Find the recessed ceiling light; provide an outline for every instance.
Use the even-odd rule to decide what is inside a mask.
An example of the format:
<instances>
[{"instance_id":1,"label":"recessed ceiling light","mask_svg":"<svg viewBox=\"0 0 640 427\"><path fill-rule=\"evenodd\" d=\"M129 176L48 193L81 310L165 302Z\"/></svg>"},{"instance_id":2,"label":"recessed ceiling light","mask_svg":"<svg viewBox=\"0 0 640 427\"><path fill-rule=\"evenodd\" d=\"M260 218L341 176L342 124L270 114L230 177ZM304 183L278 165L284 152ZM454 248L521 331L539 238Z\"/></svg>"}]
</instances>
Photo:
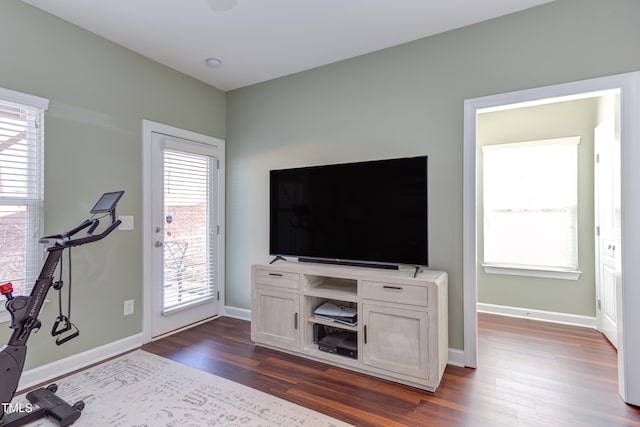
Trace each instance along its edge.
<instances>
[{"instance_id":1,"label":"recessed ceiling light","mask_svg":"<svg viewBox=\"0 0 640 427\"><path fill-rule=\"evenodd\" d=\"M234 8L237 4L237 0L207 0L210 9L214 11L226 11Z\"/></svg>"},{"instance_id":2,"label":"recessed ceiling light","mask_svg":"<svg viewBox=\"0 0 640 427\"><path fill-rule=\"evenodd\" d=\"M220 59L216 58L207 58L205 61L206 65L210 67L215 69L220 67L222 65L222 61Z\"/></svg>"}]
</instances>

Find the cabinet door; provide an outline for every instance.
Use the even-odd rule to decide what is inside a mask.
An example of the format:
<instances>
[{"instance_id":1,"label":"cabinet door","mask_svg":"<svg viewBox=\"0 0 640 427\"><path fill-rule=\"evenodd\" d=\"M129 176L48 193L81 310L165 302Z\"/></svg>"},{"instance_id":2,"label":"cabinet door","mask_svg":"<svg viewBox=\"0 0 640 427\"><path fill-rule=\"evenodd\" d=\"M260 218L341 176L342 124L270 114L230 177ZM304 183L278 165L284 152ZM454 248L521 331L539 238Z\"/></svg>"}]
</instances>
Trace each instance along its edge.
<instances>
[{"instance_id":1,"label":"cabinet door","mask_svg":"<svg viewBox=\"0 0 640 427\"><path fill-rule=\"evenodd\" d=\"M252 309L252 337L254 341L270 345L297 349L300 345L299 312L300 302L298 293L276 291L268 289L256 288L254 305Z\"/></svg>"},{"instance_id":2,"label":"cabinet door","mask_svg":"<svg viewBox=\"0 0 640 427\"><path fill-rule=\"evenodd\" d=\"M428 351L428 316L426 312L422 312L368 304L363 304L363 362L370 366L397 373L429 380Z\"/></svg>"}]
</instances>

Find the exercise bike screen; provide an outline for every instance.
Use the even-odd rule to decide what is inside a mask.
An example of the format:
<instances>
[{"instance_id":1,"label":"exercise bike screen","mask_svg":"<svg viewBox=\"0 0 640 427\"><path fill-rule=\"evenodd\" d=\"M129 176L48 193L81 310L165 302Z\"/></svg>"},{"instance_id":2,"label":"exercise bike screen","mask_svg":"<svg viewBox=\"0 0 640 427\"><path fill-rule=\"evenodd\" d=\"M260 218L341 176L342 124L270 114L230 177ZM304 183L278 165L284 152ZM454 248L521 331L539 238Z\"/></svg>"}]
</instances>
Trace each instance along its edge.
<instances>
[{"instance_id":1,"label":"exercise bike screen","mask_svg":"<svg viewBox=\"0 0 640 427\"><path fill-rule=\"evenodd\" d=\"M91 214L100 213L104 213L111 212L115 207L117 203L121 197L123 195L124 191L105 193L90 211Z\"/></svg>"}]
</instances>

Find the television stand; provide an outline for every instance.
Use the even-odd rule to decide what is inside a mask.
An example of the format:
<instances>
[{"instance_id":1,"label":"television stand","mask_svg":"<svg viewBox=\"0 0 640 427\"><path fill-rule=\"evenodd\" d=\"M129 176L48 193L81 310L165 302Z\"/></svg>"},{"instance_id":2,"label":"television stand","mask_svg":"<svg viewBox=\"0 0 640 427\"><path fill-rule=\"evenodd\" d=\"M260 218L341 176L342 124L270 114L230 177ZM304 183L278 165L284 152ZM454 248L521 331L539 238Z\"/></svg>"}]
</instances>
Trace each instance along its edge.
<instances>
[{"instance_id":1,"label":"television stand","mask_svg":"<svg viewBox=\"0 0 640 427\"><path fill-rule=\"evenodd\" d=\"M284 257L277 255L279 256L275 256L275 258L269 262L269 264L273 264L277 261L279 260L286 261L287 261Z\"/></svg>"},{"instance_id":2,"label":"television stand","mask_svg":"<svg viewBox=\"0 0 640 427\"><path fill-rule=\"evenodd\" d=\"M391 270L302 262L279 262L275 265L252 265L252 285L251 338L258 345L278 350L431 391L436 391L448 361L448 278L445 272L424 270L416 278L412 269ZM341 323L317 314L315 310L326 303L331 303L350 312L356 311L356 321Z\"/></svg>"}]
</instances>

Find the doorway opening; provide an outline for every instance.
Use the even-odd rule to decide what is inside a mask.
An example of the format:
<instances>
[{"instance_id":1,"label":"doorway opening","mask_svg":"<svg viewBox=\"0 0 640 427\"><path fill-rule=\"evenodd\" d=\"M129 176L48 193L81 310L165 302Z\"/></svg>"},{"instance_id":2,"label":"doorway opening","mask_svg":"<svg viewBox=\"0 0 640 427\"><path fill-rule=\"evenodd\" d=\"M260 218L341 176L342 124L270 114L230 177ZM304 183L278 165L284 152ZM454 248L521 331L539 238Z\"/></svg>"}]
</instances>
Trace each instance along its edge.
<instances>
[{"instance_id":1,"label":"doorway opening","mask_svg":"<svg viewBox=\"0 0 640 427\"><path fill-rule=\"evenodd\" d=\"M621 207L620 211L621 231L621 277L617 299L619 306L616 315L618 327L618 348L619 392L624 401L637 405L640 401L640 371L631 361L640 356L640 333L632 328L640 319L638 311L629 299L640 297L640 285L631 278L639 277L640 269L636 260L640 258L640 232L636 218L640 217L640 174L633 165L640 161L640 127L634 118L640 114L638 86L640 79L639 72L563 84L528 90L467 100L465 106L463 239L464 243L463 277L464 303L464 357L466 366L477 367L477 308L479 267L477 214L478 210L477 172L478 150L477 139L478 113L492 109L498 110L516 106L520 107L538 105L546 102L577 97L591 96L595 93L620 90L621 140Z\"/></svg>"},{"instance_id":2,"label":"doorway opening","mask_svg":"<svg viewBox=\"0 0 640 427\"><path fill-rule=\"evenodd\" d=\"M482 266L478 271L478 311L591 327L603 332L612 345L617 346L616 323L616 286L620 280L620 209L619 90L565 97L548 102L544 99L535 105L512 105L479 110L477 120L478 259Z\"/></svg>"}]
</instances>

